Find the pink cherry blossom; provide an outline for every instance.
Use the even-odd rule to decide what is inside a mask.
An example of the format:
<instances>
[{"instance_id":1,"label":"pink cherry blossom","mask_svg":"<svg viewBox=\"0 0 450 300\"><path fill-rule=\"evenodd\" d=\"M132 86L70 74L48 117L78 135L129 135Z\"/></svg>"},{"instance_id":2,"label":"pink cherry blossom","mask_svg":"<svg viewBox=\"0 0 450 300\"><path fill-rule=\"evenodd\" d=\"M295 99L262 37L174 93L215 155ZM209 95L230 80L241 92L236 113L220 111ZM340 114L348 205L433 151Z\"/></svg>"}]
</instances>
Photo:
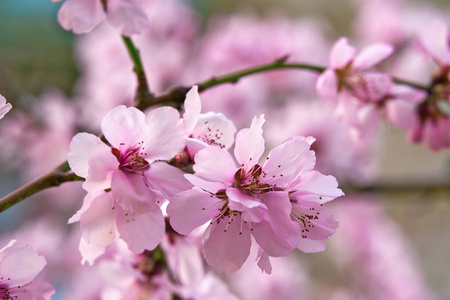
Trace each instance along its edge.
<instances>
[{"instance_id":1,"label":"pink cherry blossom","mask_svg":"<svg viewBox=\"0 0 450 300\"><path fill-rule=\"evenodd\" d=\"M201 110L201 102L197 86L193 86L191 90L187 93L185 103L185 110L183 117L186 129L186 133L187 139L186 143L187 153L192 160L196 153L208 145L215 146L226 150L230 148L234 142L234 135L236 131L234 124L221 113L208 112L204 114L200 114Z\"/></svg>"},{"instance_id":2,"label":"pink cherry blossom","mask_svg":"<svg viewBox=\"0 0 450 300\"><path fill-rule=\"evenodd\" d=\"M329 67L321 74L317 81L316 88L318 94L325 99L332 99L337 98L338 94L344 91L360 100L365 102L377 100L384 96L389 90L391 83L391 79L386 73L375 71L367 71L392 54L394 49L391 45L383 43L373 44L363 49L356 56L356 49L348 43L348 39L342 36L333 46L330 55Z\"/></svg>"},{"instance_id":3,"label":"pink cherry blossom","mask_svg":"<svg viewBox=\"0 0 450 300\"><path fill-rule=\"evenodd\" d=\"M13 106L9 103L6 103L6 99L1 95L0 96L0 119L2 119L5 115L12 107Z\"/></svg>"},{"instance_id":4,"label":"pink cherry blossom","mask_svg":"<svg viewBox=\"0 0 450 300\"><path fill-rule=\"evenodd\" d=\"M44 257L40 256L33 250L31 246L25 244L19 243L15 240L11 240L7 245L0 250L0 293L1 299L38 299L49 300L55 292L54 288L46 282L37 281L33 281L36 276L40 273L46 264Z\"/></svg>"},{"instance_id":5,"label":"pink cherry blossom","mask_svg":"<svg viewBox=\"0 0 450 300\"><path fill-rule=\"evenodd\" d=\"M336 109L336 114L348 123L351 127L353 136L359 139L364 139L371 138L375 135L380 119L385 117L400 127L409 130L413 128L419 124L419 118L416 110L417 106L426 96L426 92L408 86L400 85L392 85L385 95L376 101L368 102L362 102L355 97L348 95L344 97L339 97L339 103Z\"/></svg>"},{"instance_id":6,"label":"pink cherry blossom","mask_svg":"<svg viewBox=\"0 0 450 300\"><path fill-rule=\"evenodd\" d=\"M138 253L156 247L164 235L164 219L159 205L165 198L169 198L174 194L192 187L182 176L182 171L162 161L171 159L184 148L185 141L183 124L176 109L164 107L153 110L147 115L132 107L118 106L107 114L102 122L102 131L111 147L102 142L99 137L86 133L79 133L72 140L68 161L73 171L79 176L86 178L83 186L88 192L81 209L71 218L70 222L80 222L80 229L86 242L104 248L115 240L116 230L131 250Z\"/></svg>"},{"instance_id":7,"label":"pink cherry blossom","mask_svg":"<svg viewBox=\"0 0 450 300\"><path fill-rule=\"evenodd\" d=\"M263 116L253 119L251 127L242 130L237 134L234 154L239 164L238 168L228 152L216 147L207 147L196 154L194 169L195 175L184 175L195 187L191 190L179 193L170 202L167 209L171 224L176 231L182 234L187 234L204 223L211 221L203 236L203 253L208 264L229 273L238 270L249 256L252 235L264 252L260 259L264 259L263 270L267 270L268 256L287 256L298 244L298 239L301 235L297 220L291 217L292 205L289 193L291 183L303 183L302 173L311 170L315 163L314 151L309 150L312 138L294 137L272 150L261 166L258 162L265 149L262 134L262 126L265 120ZM297 191L295 185L291 191Z\"/></svg>"},{"instance_id":8,"label":"pink cherry blossom","mask_svg":"<svg viewBox=\"0 0 450 300\"><path fill-rule=\"evenodd\" d=\"M426 142L432 150L437 151L450 146L450 55L450 35L448 31L448 27L443 21L437 20L428 28L423 30L420 36L421 43L428 55L434 60L438 67L434 72L428 95L424 101L418 105L416 112L420 121L409 133L409 139L413 142Z\"/></svg>"},{"instance_id":9,"label":"pink cherry blossom","mask_svg":"<svg viewBox=\"0 0 450 300\"><path fill-rule=\"evenodd\" d=\"M139 33L148 28L149 24L148 18L139 1L135 0L109 0L105 1L99 0L66 0L62 5L58 13L58 22L65 30L72 30L75 34L80 34L89 32L106 18L114 26L120 30L121 34L128 36Z\"/></svg>"}]
</instances>

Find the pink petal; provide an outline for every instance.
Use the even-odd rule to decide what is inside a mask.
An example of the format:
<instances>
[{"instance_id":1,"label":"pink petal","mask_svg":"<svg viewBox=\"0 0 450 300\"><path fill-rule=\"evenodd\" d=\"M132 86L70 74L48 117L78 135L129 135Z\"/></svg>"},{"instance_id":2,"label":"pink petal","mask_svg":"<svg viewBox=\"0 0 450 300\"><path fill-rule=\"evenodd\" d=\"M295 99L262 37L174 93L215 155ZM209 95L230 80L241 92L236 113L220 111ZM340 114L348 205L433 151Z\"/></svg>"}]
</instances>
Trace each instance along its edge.
<instances>
[{"instance_id":1,"label":"pink petal","mask_svg":"<svg viewBox=\"0 0 450 300\"><path fill-rule=\"evenodd\" d=\"M121 206L127 213L141 214L159 209L158 205L155 203L161 198L156 192L149 189L142 175L138 174L128 174L120 171L114 173L112 177L111 188L114 202Z\"/></svg>"},{"instance_id":2,"label":"pink petal","mask_svg":"<svg viewBox=\"0 0 450 300\"><path fill-rule=\"evenodd\" d=\"M194 189L177 194L170 202L167 208L167 212L170 217L170 223L175 231L181 234L186 235L196 228L213 219L217 215L218 215L225 201L216 197L195 187Z\"/></svg>"},{"instance_id":3,"label":"pink petal","mask_svg":"<svg viewBox=\"0 0 450 300\"><path fill-rule=\"evenodd\" d=\"M272 228L270 223L266 221L263 221L259 223L251 224L252 228L252 234L256 241L264 250L268 255L276 257L285 256L289 255L290 251L296 246L291 244L289 239L284 238L275 233Z\"/></svg>"},{"instance_id":4,"label":"pink petal","mask_svg":"<svg viewBox=\"0 0 450 300\"><path fill-rule=\"evenodd\" d=\"M121 33L126 36L131 36L131 35L140 33L149 27L150 23L148 19L147 15L143 8L139 2L134 0L108 0L107 5L107 18L110 23L120 30Z\"/></svg>"},{"instance_id":5,"label":"pink petal","mask_svg":"<svg viewBox=\"0 0 450 300\"><path fill-rule=\"evenodd\" d=\"M89 166L88 171L88 175L85 182L83 183L83 187L86 191L91 192L96 192L101 191L107 189L111 187L111 181L113 174L119 172L118 167L119 164L115 156L111 153L110 148L106 147L106 148L100 147L97 152L89 157L88 164Z\"/></svg>"},{"instance_id":6,"label":"pink petal","mask_svg":"<svg viewBox=\"0 0 450 300\"><path fill-rule=\"evenodd\" d=\"M90 266L92 266L93 265L96 259L105 253L105 249L104 247L100 247L94 244L88 244L83 237L80 240L79 249L82 259L81 264L84 265L87 261Z\"/></svg>"},{"instance_id":7,"label":"pink petal","mask_svg":"<svg viewBox=\"0 0 450 300\"><path fill-rule=\"evenodd\" d=\"M291 191L296 191L290 194L290 198L302 201L315 201L321 204L332 200L345 194L338 187L338 183L335 177L330 175L326 176L317 171L312 171L307 173L306 173L301 177L301 181L295 186L291 188Z\"/></svg>"},{"instance_id":8,"label":"pink petal","mask_svg":"<svg viewBox=\"0 0 450 300\"><path fill-rule=\"evenodd\" d=\"M42 270L46 264L46 260L43 256L39 256L37 252L30 246L16 241L17 240L11 240L7 245L0 250L0 273L4 283L1 283L11 287L16 286L21 286L33 280Z\"/></svg>"},{"instance_id":9,"label":"pink petal","mask_svg":"<svg viewBox=\"0 0 450 300\"><path fill-rule=\"evenodd\" d=\"M361 69L365 69L370 68L374 66L391 55L394 51L394 47L392 45L384 43L377 43L379 44L374 44L367 47L363 48L355 58L352 65L354 68Z\"/></svg>"},{"instance_id":10,"label":"pink petal","mask_svg":"<svg viewBox=\"0 0 450 300\"><path fill-rule=\"evenodd\" d=\"M136 144L145 140L146 128L145 123L145 116L143 112L133 107L128 108L124 105L120 105L108 112L108 113L103 119L101 125L102 131L105 137L114 148L134 148ZM149 146L144 143L147 148Z\"/></svg>"},{"instance_id":11,"label":"pink petal","mask_svg":"<svg viewBox=\"0 0 450 300\"><path fill-rule=\"evenodd\" d=\"M422 44L430 55L431 55L436 62L442 65L450 65L450 45L448 41L450 36L447 25L443 20L437 20L430 26L426 26L421 33L420 37Z\"/></svg>"},{"instance_id":12,"label":"pink petal","mask_svg":"<svg viewBox=\"0 0 450 300\"><path fill-rule=\"evenodd\" d=\"M308 239L317 240L323 240L328 238L335 233L338 226L338 222L332 213L329 209L316 202L299 201L293 205L292 212L295 216L300 216L305 215L309 216L307 223L299 222L298 223L302 232L298 234L299 242L303 239L303 236L307 236Z\"/></svg>"},{"instance_id":13,"label":"pink petal","mask_svg":"<svg viewBox=\"0 0 450 300\"><path fill-rule=\"evenodd\" d=\"M285 188L297 177L304 166L313 167L315 162L315 157L314 152L310 150L310 144L302 137L296 137L285 142L281 145L275 148L269 153L268 158L262 168L265 173L265 177L264 182L280 187ZM314 164L309 163L308 160L314 160Z\"/></svg>"},{"instance_id":14,"label":"pink petal","mask_svg":"<svg viewBox=\"0 0 450 300\"><path fill-rule=\"evenodd\" d=\"M306 253L315 253L324 251L326 247L325 242L322 240L316 240L306 239L302 239L299 244L297 248L302 251Z\"/></svg>"},{"instance_id":15,"label":"pink petal","mask_svg":"<svg viewBox=\"0 0 450 300\"><path fill-rule=\"evenodd\" d=\"M438 151L442 149L450 146L450 134L449 136L450 128L450 119L442 117L435 122L429 121L425 122L423 136L425 141L433 151Z\"/></svg>"},{"instance_id":16,"label":"pink petal","mask_svg":"<svg viewBox=\"0 0 450 300\"><path fill-rule=\"evenodd\" d=\"M272 268L271 261L270 263L270 258L260 247L260 250L261 254L259 254L257 260L258 260L257 264L260 269L267 274L271 274Z\"/></svg>"},{"instance_id":17,"label":"pink petal","mask_svg":"<svg viewBox=\"0 0 450 300\"><path fill-rule=\"evenodd\" d=\"M51 300L53 295L56 293L55 288L46 282L40 281L33 281L29 283L22 286L8 289L9 294L10 298L8 299L29 300Z\"/></svg>"},{"instance_id":18,"label":"pink petal","mask_svg":"<svg viewBox=\"0 0 450 300\"><path fill-rule=\"evenodd\" d=\"M279 236L285 238L290 238L297 234L297 227L295 223L291 221L291 215L292 205L288 196L288 192L282 191L275 191L273 192L269 192L261 195L263 202L267 208L267 213L264 218L270 225L274 233Z\"/></svg>"},{"instance_id":19,"label":"pink petal","mask_svg":"<svg viewBox=\"0 0 450 300\"><path fill-rule=\"evenodd\" d=\"M108 192L109 193L104 193L95 197L86 211L81 215L80 222L80 230L86 242L90 244L94 244L100 247L105 247L113 242L115 238L116 225L115 223L116 213L113 200L112 193Z\"/></svg>"},{"instance_id":20,"label":"pink petal","mask_svg":"<svg viewBox=\"0 0 450 300\"><path fill-rule=\"evenodd\" d=\"M235 188L228 188L226 191L226 195L228 196L229 202L228 206L230 210L242 212L242 220L249 222L261 222L263 219L267 211L267 208L265 204L261 202L261 200L252 196L250 196L243 192Z\"/></svg>"},{"instance_id":21,"label":"pink petal","mask_svg":"<svg viewBox=\"0 0 450 300\"><path fill-rule=\"evenodd\" d=\"M234 182L234 177L236 170L235 163L227 151L220 149L216 147L207 147L200 151L195 157L195 163L193 167L196 176L208 181L224 182L228 186Z\"/></svg>"},{"instance_id":22,"label":"pink petal","mask_svg":"<svg viewBox=\"0 0 450 300\"><path fill-rule=\"evenodd\" d=\"M57 18L60 25L66 30L73 30L74 34L79 34L86 33L90 31L104 19L105 15L103 9L102 4L100 0L68 0L63 3L58 12Z\"/></svg>"},{"instance_id":23,"label":"pink petal","mask_svg":"<svg viewBox=\"0 0 450 300\"><path fill-rule=\"evenodd\" d=\"M201 150L208 146L208 144L198 139L191 138L187 138L186 140L186 144L187 152L192 160L194 160L196 154Z\"/></svg>"},{"instance_id":24,"label":"pink petal","mask_svg":"<svg viewBox=\"0 0 450 300\"><path fill-rule=\"evenodd\" d=\"M351 62L355 55L356 51L354 47L349 45L347 37L342 37L336 41L331 50L330 57L330 67L334 69L340 69L344 68L347 64Z\"/></svg>"},{"instance_id":25,"label":"pink petal","mask_svg":"<svg viewBox=\"0 0 450 300\"><path fill-rule=\"evenodd\" d=\"M262 136L263 131L261 126L265 123L264 114L259 117L254 117L250 128L240 130L236 136L236 143L234 151L235 156L238 162L243 166L245 166L245 170L249 170L256 164L263 153L265 149L264 144L265 142Z\"/></svg>"},{"instance_id":26,"label":"pink petal","mask_svg":"<svg viewBox=\"0 0 450 300\"><path fill-rule=\"evenodd\" d=\"M251 243L250 231L247 225L243 224L243 221L239 215L233 216L233 221L230 222L232 215L223 219L220 219L208 227L203 238L203 254L208 264L213 267L220 269L226 273L229 274L236 271L241 268L241 267L249 255Z\"/></svg>"},{"instance_id":27,"label":"pink petal","mask_svg":"<svg viewBox=\"0 0 450 300\"><path fill-rule=\"evenodd\" d=\"M10 103L6 103L6 99L1 95L0 96L0 119L2 119L5 115L5 114L11 110L12 106Z\"/></svg>"},{"instance_id":28,"label":"pink petal","mask_svg":"<svg viewBox=\"0 0 450 300\"><path fill-rule=\"evenodd\" d=\"M79 222L82 214L88 209L91 203L98 195L97 193L87 193L83 201L83 204L81 208L68 220L68 224L73 224L71 223Z\"/></svg>"},{"instance_id":29,"label":"pink petal","mask_svg":"<svg viewBox=\"0 0 450 300\"><path fill-rule=\"evenodd\" d=\"M361 91L362 95L359 97L363 100L376 101L387 95L390 91L392 84L391 78L388 74L381 72L365 72L364 75L364 86L361 87ZM356 91L356 95L359 95L360 91Z\"/></svg>"},{"instance_id":30,"label":"pink petal","mask_svg":"<svg viewBox=\"0 0 450 300\"><path fill-rule=\"evenodd\" d=\"M70 146L70 151L68 155L68 162L71 169L75 174L81 177L86 178L88 175L88 170L89 168L88 161L91 156L99 150L105 152L110 151L108 146L103 143L98 137L92 134L86 133L77 133L72 139ZM101 150L99 149L104 148Z\"/></svg>"},{"instance_id":31,"label":"pink petal","mask_svg":"<svg viewBox=\"0 0 450 300\"><path fill-rule=\"evenodd\" d=\"M145 176L146 182L149 186L158 191L162 193L166 198L170 200L174 195L180 192L191 189L192 185L184 177L185 173L179 169L168 164L164 162L156 162L151 165L150 169L146 172Z\"/></svg>"},{"instance_id":32,"label":"pink petal","mask_svg":"<svg viewBox=\"0 0 450 300\"><path fill-rule=\"evenodd\" d=\"M146 121L149 127L149 132L146 141L146 148L149 160L155 160L157 159L166 160L170 159L183 150L185 146L185 129L183 124L183 120L179 118L179 114L177 110L171 107L162 107L154 110L149 113L146 118Z\"/></svg>"},{"instance_id":33,"label":"pink petal","mask_svg":"<svg viewBox=\"0 0 450 300\"><path fill-rule=\"evenodd\" d=\"M333 100L337 98L338 90L338 79L336 74L334 70L328 69L321 74L317 80L316 85L316 91L319 96L326 100Z\"/></svg>"},{"instance_id":34,"label":"pink petal","mask_svg":"<svg viewBox=\"0 0 450 300\"><path fill-rule=\"evenodd\" d=\"M196 126L192 133L192 137L196 138L205 142L206 144L218 147L226 150L230 148L234 142L234 136L236 132L236 129L232 121L226 118L223 114L219 113L210 112L208 113L200 115Z\"/></svg>"},{"instance_id":35,"label":"pink petal","mask_svg":"<svg viewBox=\"0 0 450 300\"><path fill-rule=\"evenodd\" d=\"M416 104L410 101L395 99L387 101L385 105L386 117L392 122L396 125L402 128L407 130L411 130L415 128L419 125L419 117L418 113L416 109Z\"/></svg>"},{"instance_id":36,"label":"pink petal","mask_svg":"<svg viewBox=\"0 0 450 300\"><path fill-rule=\"evenodd\" d=\"M122 239L126 242L130 250L136 253L141 253L145 250L153 250L161 241L165 232L165 223L163 215L158 206L155 210L144 214L127 214L123 211L118 213L117 222L117 227Z\"/></svg>"},{"instance_id":37,"label":"pink petal","mask_svg":"<svg viewBox=\"0 0 450 300\"><path fill-rule=\"evenodd\" d=\"M186 95L186 98L184 104L184 109L185 111L183 115L184 122L188 136L192 133L196 124L201 111L201 102L200 97L198 93L198 86L193 86Z\"/></svg>"},{"instance_id":38,"label":"pink petal","mask_svg":"<svg viewBox=\"0 0 450 300\"><path fill-rule=\"evenodd\" d=\"M364 105L358 110L357 114L358 124L357 128L358 130L359 138L371 138L375 135L379 121L379 115L377 107L374 105Z\"/></svg>"},{"instance_id":39,"label":"pink petal","mask_svg":"<svg viewBox=\"0 0 450 300\"><path fill-rule=\"evenodd\" d=\"M228 187L229 186L221 182L211 182L200 178L194 175L190 174L185 174L184 177L193 185L200 188L213 194L216 194L218 191L227 189Z\"/></svg>"},{"instance_id":40,"label":"pink petal","mask_svg":"<svg viewBox=\"0 0 450 300\"><path fill-rule=\"evenodd\" d=\"M406 100L413 103L419 103L424 100L427 95L426 91L416 89L409 86L396 84L391 87L389 93L393 98L397 99Z\"/></svg>"}]
</instances>

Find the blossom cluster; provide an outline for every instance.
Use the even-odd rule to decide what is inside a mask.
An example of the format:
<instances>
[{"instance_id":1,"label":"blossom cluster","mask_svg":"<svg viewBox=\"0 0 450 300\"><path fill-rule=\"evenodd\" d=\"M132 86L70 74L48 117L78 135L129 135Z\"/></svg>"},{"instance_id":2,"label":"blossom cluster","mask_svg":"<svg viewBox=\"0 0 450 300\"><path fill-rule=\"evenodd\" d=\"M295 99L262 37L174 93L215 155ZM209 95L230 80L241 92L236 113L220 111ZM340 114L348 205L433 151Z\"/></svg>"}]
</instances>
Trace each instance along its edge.
<instances>
[{"instance_id":1,"label":"blossom cluster","mask_svg":"<svg viewBox=\"0 0 450 300\"><path fill-rule=\"evenodd\" d=\"M434 152L450 147L450 27L435 13L428 26L400 25L393 20L408 17L395 5L381 5L381 1L360 1L357 30L364 45L359 52L353 37L340 37L332 44L325 33L330 27L316 20L303 19L291 20L275 15L261 19L249 14L219 16L202 28L196 14L184 1L170 0L51 0L61 4L57 17L60 26L77 34L88 33L78 39L76 52L82 72L72 100L54 90L45 93L28 108L33 118L15 109L4 118L12 106L0 95L0 130L1 158L10 163L3 171L27 165L24 178L33 178L65 159L80 182L44 192L35 211L46 215L15 231L12 237L39 245L38 252L46 255L49 264L31 248L13 240L0 251L0 295L2 299L50 299L56 290L47 283L33 280L39 272L62 285L68 299L238 299L237 294L246 299L298 298L314 288L308 282L308 266L289 256L296 248L306 253L324 252L326 243L340 253L329 258L337 269L357 267L353 281L374 298L433 299L414 267L414 257L405 255L407 244L393 223L377 209L378 205L354 200L328 208L326 204L344 194L337 184L369 182L374 179L379 130L383 119L407 131L410 143L425 142ZM144 111L132 107L138 85L131 60L119 35L127 36L139 49L145 74L152 93L157 96L176 86L192 86L180 110L167 106L153 106ZM200 100L199 87L191 84L211 77L213 82L223 75L272 63L284 68L253 76L242 75L227 85L205 91ZM340 287L332 299L357 298L360 292ZM70 284L61 283L55 264L76 277ZM399 16L380 26L370 21L374 14ZM259 290L249 290L247 286L252 281L267 280ZM403 289L410 281L416 285L404 297ZM420 64L409 57L408 51L424 60ZM60 230L55 224L64 226L70 215L68 230ZM335 241L338 224L342 237ZM290 70L294 65L309 72ZM385 276L392 264L397 269ZM99 134L77 133L81 129ZM358 276L370 278L370 282L363 282Z\"/></svg>"},{"instance_id":2,"label":"blossom cluster","mask_svg":"<svg viewBox=\"0 0 450 300\"><path fill-rule=\"evenodd\" d=\"M79 222L82 235L80 246L83 258L91 263L118 237L126 242L130 250L136 253L156 249L165 235L165 222L161 206L168 200L167 212L172 228L178 233L186 235L206 223L210 223L204 234L202 250L207 263L228 273L238 270L249 256L252 236L260 248L258 265L269 274L271 269L269 257L287 256L293 249L298 248L306 252L324 251L324 241L336 231L337 223L331 212L322 204L344 194L337 187L336 179L314 170L315 156L310 147L315 139L311 137L293 137L271 151L263 162L258 162L265 151L263 133L264 116L255 117L250 127L237 132L234 150L235 160L228 151L234 142L235 126L224 115L212 112L201 114L201 102L195 85L186 96L184 118L172 107L159 107L145 114L133 107L118 106L107 114L101 124L105 142L92 134L80 133L73 138L68 159L71 168L77 175L86 179L82 186L88 193L80 210L68 222ZM183 165L192 164L193 174L187 174L170 164Z\"/></svg>"}]
</instances>

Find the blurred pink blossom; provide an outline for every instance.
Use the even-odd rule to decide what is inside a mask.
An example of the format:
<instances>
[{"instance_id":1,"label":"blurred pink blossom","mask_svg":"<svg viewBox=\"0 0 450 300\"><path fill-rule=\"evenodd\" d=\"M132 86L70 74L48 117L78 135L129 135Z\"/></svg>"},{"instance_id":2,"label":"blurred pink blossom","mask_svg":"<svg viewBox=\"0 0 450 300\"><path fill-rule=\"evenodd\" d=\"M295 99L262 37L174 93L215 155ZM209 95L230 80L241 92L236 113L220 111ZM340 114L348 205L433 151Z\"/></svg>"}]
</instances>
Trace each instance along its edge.
<instances>
[{"instance_id":1,"label":"blurred pink blossom","mask_svg":"<svg viewBox=\"0 0 450 300\"><path fill-rule=\"evenodd\" d=\"M0 296L4 299L37 299L50 300L56 289L46 282L38 281L33 280L42 270L46 264L44 257L39 255L33 250L31 246L25 244L19 243L15 240L11 240L7 245L0 250Z\"/></svg>"},{"instance_id":2,"label":"blurred pink blossom","mask_svg":"<svg viewBox=\"0 0 450 300\"><path fill-rule=\"evenodd\" d=\"M391 80L388 74L376 71L367 71L391 55L394 49L391 45L383 43L373 44L363 49L356 56L356 49L348 43L348 38L342 37L333 45L330 55L329 66L320 76L317 81L316 88L319 95L325 99L336 99L339 93L346 92L363 102L375 101L379 99L387 93L391 84Z\"/></svg>"},{"instance_id":3,"label":"blurred pink blossom","mask_svg":"<svg viewBox=\"0 0 450 300\"><path fill-rule=\"evenodd\" d=\"M80 34L89 32L106 18L114 26L125 36L130 36L141 32L149 27L150 23L146 14L139 0L110 0L106 1L98 0L66 0L59 9L57 18L60 25L67 30L72 30L75 34Z\"/></svg>"},{"instance_id":4,"label":"blurred pink blossom","mask_svg":"<svg viewBox=\"0 0 450 300\"><path fill-rule=\"evenodd\" d=\"M337 266L345 273L345 268L350 268L352 277L348 278L352 283L349 292L349 299L360 299L371 300L386 299L409 300L430 300L435 299L433 293L428 289L420 271L413 249L395 223L385 213L379 199L364 197L366 198L353 198L343 199L333 208L340 221L340 229L331 243L330 248L336 250L331 258L336 261Z\"/></svg>"},{"instance_id":5,"label":"blurred pink blossom","mask_svg":"<svg viewBox=\"0 0 450 300\"><path fill-rule=\"evenodd\" d=\"M428 95L423 102L418 105L417 112L420 121L409 133L409 139L413 142L426 142L432 150L437 151L450 146L450 36L448 26L444 21L437 20L429 27L423 29L419 36L421 44L425 51L434 61L438 67L433 76Z\"/></svg>"}]
</instances>

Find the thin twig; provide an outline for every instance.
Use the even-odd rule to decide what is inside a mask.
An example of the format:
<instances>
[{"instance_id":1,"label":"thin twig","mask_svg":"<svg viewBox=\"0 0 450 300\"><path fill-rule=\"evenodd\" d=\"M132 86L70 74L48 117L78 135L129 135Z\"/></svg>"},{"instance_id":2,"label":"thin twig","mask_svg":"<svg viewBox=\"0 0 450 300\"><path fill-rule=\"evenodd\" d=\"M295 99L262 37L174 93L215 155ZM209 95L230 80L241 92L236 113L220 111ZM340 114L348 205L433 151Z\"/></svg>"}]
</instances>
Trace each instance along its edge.
<instances>
[{"instance_id":1,"label":"thin twig","mask_svg":"<svg viewBox=\"0 0 450 300\"><path fill-rule=\"evenodd\" d=\"M67 172L68 166L66 162L65 162L50 172L43 175L1 199L0 200L0 213L25 199L38 192L48 188L60 186L64 182L76 181L80 181L85 179L76 175L72 172Z\"/></svg>"},{"instance_id":2,"label":"thin twig","mask_svg":"<svg viewBox=\"0 0 450 300\"><path fill-rule=\"evenodd\" d=\"M152 105L152 101L154 97L150 90L139 51L135 46L130 37L122 36L124 42L128 52L132 60L134 67L133 69L136 75L137 79L137 87L134 102L134 106L139 109L142 110Z\"/></svg>"}]
</instances>

